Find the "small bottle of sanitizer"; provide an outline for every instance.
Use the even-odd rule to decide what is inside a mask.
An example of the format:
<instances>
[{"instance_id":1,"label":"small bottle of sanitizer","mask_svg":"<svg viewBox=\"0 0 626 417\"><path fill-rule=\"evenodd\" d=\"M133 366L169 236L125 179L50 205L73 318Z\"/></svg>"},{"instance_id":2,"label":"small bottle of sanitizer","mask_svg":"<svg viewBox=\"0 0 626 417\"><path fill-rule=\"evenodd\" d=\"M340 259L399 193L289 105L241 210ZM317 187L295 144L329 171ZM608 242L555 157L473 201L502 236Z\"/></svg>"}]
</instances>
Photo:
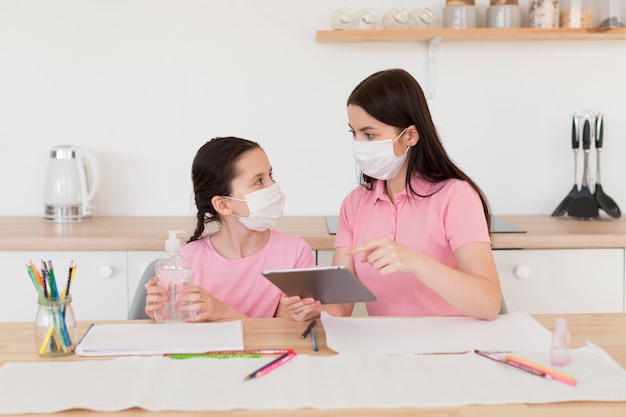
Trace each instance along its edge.
<instances>
[{"instance_id":1,"label":"small bottle of sanitizer","mask_svg":"<svg viewBox=\"0 0 626 417\"><path fill-rule=\"evenodd\" d=\"M557 318L556 323L555 330L552 334L551 349L550 351L551 355L551 364L555 366L564 366L570 363L571 359L571 354L570 333L567 328L567 319L563 318Z\"/></svg>"}]
</instances>

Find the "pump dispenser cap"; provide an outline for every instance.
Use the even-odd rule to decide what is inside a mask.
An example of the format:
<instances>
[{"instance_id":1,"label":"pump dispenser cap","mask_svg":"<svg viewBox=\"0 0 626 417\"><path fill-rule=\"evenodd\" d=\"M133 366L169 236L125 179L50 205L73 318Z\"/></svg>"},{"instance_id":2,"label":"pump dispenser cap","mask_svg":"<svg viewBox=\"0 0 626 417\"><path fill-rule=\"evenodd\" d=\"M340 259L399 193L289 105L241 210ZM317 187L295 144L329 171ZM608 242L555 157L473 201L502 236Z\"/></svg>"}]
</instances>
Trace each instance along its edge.
<instances>
[{"instance_id":1,"label":"pump dispenser cap","mask_svg":"<svg viewBox=\"0 0 626 417\"><path fill-rule=\"evenodd\" d=\"M186 233L183 231L168 231L169 237L166 241L165 244L165 251L169 253L176 252L180 249L181 244L179 239L177 238L177 234L182 233Z\"/></svg>"},{"instance_id":2,"label":"pump dispenser cap","mask_svg":"<svg viewBox=\"0 0 626 417\"><path fill-rule=\"evenodd\" d=\"M555 328L555 332L566 332L567 330L567 319L565 318L557 318L556 321Z\"/></svg>"}]
</instances>

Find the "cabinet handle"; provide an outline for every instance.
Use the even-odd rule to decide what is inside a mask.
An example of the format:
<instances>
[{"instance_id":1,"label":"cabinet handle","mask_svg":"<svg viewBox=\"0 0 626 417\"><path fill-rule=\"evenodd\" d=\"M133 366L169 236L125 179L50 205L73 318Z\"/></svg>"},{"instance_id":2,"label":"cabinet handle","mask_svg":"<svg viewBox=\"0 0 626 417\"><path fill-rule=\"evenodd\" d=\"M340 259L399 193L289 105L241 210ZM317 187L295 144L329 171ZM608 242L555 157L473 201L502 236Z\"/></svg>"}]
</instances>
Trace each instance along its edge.
<instances>
[{"instance_id":1,"label":"cabinet handle","mask_svg":"<svg viewBox=\"0 0 626 417\"><path fill-rule=\"evenodd\" d=\"M113 274L113 268L109 265L101 265L98 269L98 275L102 278L110 278Z\"/></svg>"},{"instance_id":2,"label":"cabinet handle","mask_svg":"<svg viewBox=\"0 0 626 417\"><path fill-rule=\"evenodd\" d=\"M525 265L521 265L516 267L515 266L514 272L517 278L524 279L530 277L531 271L529 267Z\"/></svg>"}]
</instances>

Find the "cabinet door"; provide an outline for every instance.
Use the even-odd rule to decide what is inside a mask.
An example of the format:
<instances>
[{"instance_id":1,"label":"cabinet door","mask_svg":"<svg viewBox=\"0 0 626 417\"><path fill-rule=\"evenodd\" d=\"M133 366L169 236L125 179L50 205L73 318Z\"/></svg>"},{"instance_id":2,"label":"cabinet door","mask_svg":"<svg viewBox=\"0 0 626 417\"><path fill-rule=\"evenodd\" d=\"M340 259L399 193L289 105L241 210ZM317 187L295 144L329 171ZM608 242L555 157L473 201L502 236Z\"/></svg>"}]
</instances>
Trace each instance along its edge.
<instances>
[{"instance_id":1,"label":"cabinet door","mask_svg":"<svg viewBox=\"0 0 626 417\"><path fill-rule=\"evenodd\" d=\"M509 311L519 310L531 313L573 313L624 312L624 269L625 265L623 249L569 249L567 250L495 250L494 254L502 285L504 297Z\"/></svg>"},{"instance_id":2,"label":"cabinet door","mask_svg":"<svg viewBox=\"0 0 626 417\"><path fill-rule=\"evenodd\" d=\"M34 321L37 309L37 293L26 271L26 264L31 260L39 267L42 260L51 260L54 266L58 290L63 291L66 285L69 265L72 260L77 264L76 275L70 287L73 308L77 321L125 319L127 315L127 252L123 251L107 252L93 251L4 251L0 254L0 261L4 268L3 280L4 288L10 291L10 296L5 296L4 302L0 304L0 321Z\"/></svg>"}]
</instances>

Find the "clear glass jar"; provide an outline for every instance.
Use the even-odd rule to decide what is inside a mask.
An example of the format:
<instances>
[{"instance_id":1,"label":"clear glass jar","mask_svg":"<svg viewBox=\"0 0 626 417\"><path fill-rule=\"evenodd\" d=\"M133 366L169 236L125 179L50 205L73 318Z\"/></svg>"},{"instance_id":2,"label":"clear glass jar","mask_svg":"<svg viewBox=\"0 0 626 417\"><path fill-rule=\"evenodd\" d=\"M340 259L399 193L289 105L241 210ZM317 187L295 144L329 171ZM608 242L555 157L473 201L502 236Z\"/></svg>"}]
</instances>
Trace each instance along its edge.
<instances>
[{"instance_id":1,"label":"clear glass jar","mask_svg":"<svg viewBox=\"0 0 626 417\"><path fill-rule=\"evenodd\" d=\"M347 7L341 7L333 12L331 15L331 28L334 30L347 30L351 29L353 25L352 21L353 17L353 13L351 9Z\"/></svg>"},{"instance_id":2,"label":"clear glass jar","mask_svg":"<svg viewBox=\"0 0 626 417\"><path fill-rule=\"evenodd\" d=\"M409 13L403 8L395 8L386 12L383 18L383 27L386 29L395 30L399 30L408 29L408 25Z\"/></svg>"},{"instance_id":3,"label":"clear glass jar","mask_svg":"<svg viewBox=\"0 0 626 417\"><path fill-rule=\"evenodd\" d=\"M375 10L371 8L366 8L357 12L353 24L353 29L358 30L371 30L375 28L376 21L377 15Z\"/></svg>"},{"instance_id":4,"label":"clear glass jar","mask_svg":"<svg viewBox=\"0 0 626 417\"><path fill-rule=\"evenodd\" d=\"M528 24L529 28L559 28L559 12L560 8L558 0L532 0L529 5Z\"/></svg>"},{"instance_id":5,"label":"clear glass jar","mask_svg":"<svg viewBox=\"0 0 626 417\"><path fill-rule=\"evenodd\" d=\"M492 28L519 28L521 25L521 11L517 0L490 0L490 6L487 10L487 27Z\"/></svg>"},{"instance_id":6,"label":"clear glass jar","mask_svg":"<svg viewBox=\"0 0 626 417\"><path fill-rule=\"evenodd\" d=\"M39 355L45 357L57 357L70 355L74 352L76 341L76 323L74 313L72 306L72 297L69 295L62 300L57 298L38 298L38 305L39 303L35 324L35 346Z\"/></svg>"},{"instance_id":7,"label":"clear glass jar","mask_svg":"<svg viewBox=\"0 0 626 417\"><path fill-rule=\"evenodd\" d=\"M622 9L622 0L598 0L598 27L624 27Z\"/></svg>"},{"instance_id":8,"label":"clear glass jar","mask_svg":"<svg viewBox=\"0 0 626 417\"><path fill-rule=\"evenodd\" d=\"M477 28L477 12L474 0L446 0L446 5L443 11L443 27L446 28L458 29Z\"/></svg>"},{"instance_id":9,"label":"clear glass jar","mask_svg":"<svg viewBox=\"0 0 626 417\"><path fill-rule=\"evenodd\" d=\"M565 28L594 28L594 19L595 13L593 0L560 0L560 27Z\"/></svg>"},{"instance_id":10,"label":"clear glass jar","mask_svg":"<svg viewBox=\"0 0 626 417\"><path fill-rule=\"evenodd\" d=\"M422 8L413 10L409 13L408 25L409 29L428 29L432 22L434 17L431 9L427 7Z\"/></svg>"}]
</instances>

